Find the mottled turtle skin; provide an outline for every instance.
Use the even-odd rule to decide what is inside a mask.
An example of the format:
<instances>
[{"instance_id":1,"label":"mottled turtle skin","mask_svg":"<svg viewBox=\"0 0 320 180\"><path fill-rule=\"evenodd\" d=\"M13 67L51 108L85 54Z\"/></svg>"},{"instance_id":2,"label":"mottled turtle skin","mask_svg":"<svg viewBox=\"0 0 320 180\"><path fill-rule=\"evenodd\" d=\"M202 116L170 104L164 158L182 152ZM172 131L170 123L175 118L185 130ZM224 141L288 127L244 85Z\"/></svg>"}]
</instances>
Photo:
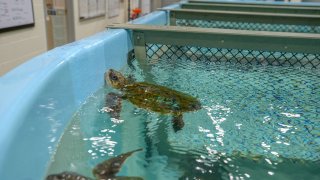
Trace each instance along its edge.
<instances>
[{"instance_id":1,"label":"mottled turtle skin","mask_svg":"<svg viewBox=\"0 0 320 180\"><path fill-rule=\"evenodd\" d=\"M142 149L138 149L128 152L107 160L99 164L94 168L92 172L93 174L96 178L96 180L141 180L144 178L138 177L117 176L116 175L120 170L122 166L126 159L134 153L138 151L142 151ZM68 171L57 174L52 174L47 176L46 180L93 180L93 179L76 173L74 172L66 172Z\"/></svg>"},{"instance_id":2,"label":"mottled turtle skin","mask_svg":"<svg viewBox=\"0 0 320 180\"><path fill-rule=\"evenodd\" d=\"M125 78L120 72L111 69L105 73L105 81L109 83L113 87L120 90L124 94L121 97L128 100L135 105L139 107L163 114L173 114L173 125L175 132L183 128L184 124L182 117L182 113L185 112L199 110L201 106L200 102L195 98L189 95L166 87L159 85L149 83L145 82L133 82L129 79ZM117 101L120 100L115 97L115 93L110 93L107 97L107 106L112 103L111 112L112 110L111 116L115 115L115 118L119 117L121 105L119 107L119 103L115 103L110 100L113 99Z\"/></svg>"}]
</instances>

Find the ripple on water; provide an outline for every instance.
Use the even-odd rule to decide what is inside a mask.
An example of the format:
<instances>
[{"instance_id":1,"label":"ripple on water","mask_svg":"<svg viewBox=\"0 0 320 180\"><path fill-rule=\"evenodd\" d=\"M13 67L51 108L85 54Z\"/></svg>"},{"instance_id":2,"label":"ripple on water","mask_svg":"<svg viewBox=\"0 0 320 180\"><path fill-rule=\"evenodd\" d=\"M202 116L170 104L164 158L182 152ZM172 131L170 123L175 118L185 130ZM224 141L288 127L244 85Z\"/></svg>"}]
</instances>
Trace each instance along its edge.
<instances>
[{"instance_id":1,"label":"ripple on water","mask_svg":"<svg viewBox=\"0 0 320 180\"><path fill-rule=\"evenodd\" d=\"M185 126L181 131L175 133L172 128L170 115L161 115L135 107L130 103L124 101L120 120L111 120L105 110L104 97L106 93L116 90L106 87L101 89L91 96L76 114L78 126L70 131L75 135L79 135L84 146L77 150L88 156L84 162L89 163L89 169L106 158L134 149L144 147L144 152L136 155L124 165L124 169L120 174L141 176L147 179L183 179L196 177L206 179L249 179L261 179L271 177L281 179L315 178L320 175L317 169L320 161L320 109L320 73L315 70L294 69L287 67L273 67L230 65L224 65L186 60L161 60L153 62L150 73L154 82L189 94L200 99L203 108L197 111L184 114ZM125 67L123 71L126 75L131 74L138 81L148 79L134 61L135 71ZM63 151L64 156L72 156L74 152L70 152L64 147L71 143L66 143L59 146L58 151Z\"/></svg>"}]
</instances>

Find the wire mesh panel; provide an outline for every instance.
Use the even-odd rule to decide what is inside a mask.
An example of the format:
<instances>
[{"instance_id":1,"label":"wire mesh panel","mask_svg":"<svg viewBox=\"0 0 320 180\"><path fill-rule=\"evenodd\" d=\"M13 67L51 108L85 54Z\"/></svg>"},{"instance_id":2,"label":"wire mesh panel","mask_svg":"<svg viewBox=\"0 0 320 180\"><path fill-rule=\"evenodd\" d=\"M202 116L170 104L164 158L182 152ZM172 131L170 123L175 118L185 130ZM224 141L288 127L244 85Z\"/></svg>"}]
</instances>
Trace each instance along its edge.
<instances>
[{"instance_id":1,"label":"wire mesh panel","mask_svg":"<svg viewBox=\"0 0 320 180\"><path fill-rule=\"evenodd\" d=\"M205 20L200 20L180 19L176 19L176 25L179 26L199 27L208 28L219 28L230 29L249 30L264 31L285 32L307 33L320 33L320 26L300 25L275 24L260 23L240 22L225 21Z\"/></svg>"},{"instance_id":2,"label":"wire mesh panel","mask_svg":"<svg viewBox=\"0 0 320 180\"><path fill-rule=\"evenodd\" d=\"M252 50L236 49L215 48L211 48L188 46L165 45L157 44L146 44L146 49L147 57L150 64L156 60L163 59L179 60L180 59L187 59L191 61L204 61L218 63L236 64L251 65L263 65L282 66L286 66L304 68L320 68L320 55L318 54L295 53L281 52L272 52Z\"/></svg>"}]
</instances>

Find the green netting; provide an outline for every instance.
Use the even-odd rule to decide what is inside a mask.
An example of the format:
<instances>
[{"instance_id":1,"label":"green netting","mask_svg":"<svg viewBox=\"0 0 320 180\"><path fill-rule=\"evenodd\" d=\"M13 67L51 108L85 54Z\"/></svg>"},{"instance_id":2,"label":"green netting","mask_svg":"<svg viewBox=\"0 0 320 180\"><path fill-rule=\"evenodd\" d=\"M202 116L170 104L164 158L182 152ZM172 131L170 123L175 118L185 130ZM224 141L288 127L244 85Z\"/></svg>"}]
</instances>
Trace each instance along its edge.
<instances>
[{"instance_id":1,"label":"green netting","mask_svg":"<svg viewBox=\"0 0 320 180\"><path fill-rule=\"evenodd\" d=\"M320 55L318 54L295 53L285 52L275 52L252 50L237 49L215 48L210 48L190 46L163 45L163 44L146 44L146 51L148 60L169 59L175 60L184 59L188 59L191 61L204 61L218 63L236 64L251 65L263 65L282 66L286 66L304 68L320 68Z\"/></svg>"},{"instance_id":2,"label":"green netting","mask_svg":"<svg viewBox=\"0 0 320 180\"><path fill-rule=\"evenodd\" d=\"M298 25L275 24L260 23L240 22L223 21L205 20L193 20L181 19L177 19L176 21L176 25L179 26L199 27L208 28L219 28L230 29L249 30L264 31L285 32L307 33L320 33L320 26Z\"/></svg>"}]
</instances>

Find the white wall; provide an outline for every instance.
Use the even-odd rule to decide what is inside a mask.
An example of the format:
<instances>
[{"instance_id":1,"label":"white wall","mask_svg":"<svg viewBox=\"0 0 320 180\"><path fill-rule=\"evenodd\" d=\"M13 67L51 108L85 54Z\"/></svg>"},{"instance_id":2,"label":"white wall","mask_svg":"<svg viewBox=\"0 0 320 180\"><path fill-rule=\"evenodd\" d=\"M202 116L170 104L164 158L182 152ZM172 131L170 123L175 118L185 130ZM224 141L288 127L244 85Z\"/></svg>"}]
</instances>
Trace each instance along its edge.
<instances>
[{"instance_id":1,"label":"white wall","mask_svg":"<svg viewBox=\"0 0 320 180\"><path fill-rule=\"evenodd\" d=\"M0 77L15 67L19 65L33 57L37 55L47 51L47 43L44 10L44 0L33 0L34 13L35 19L35 27L27 28L0 33ZM74 13L75 35L75 39L78 40L104 30L105 30L107 24L115 22L125 22L127 19L127 6L126 1L121 1L119 16L108 19L108 13L107 11L106 16L82 21L79 20L79 13L78 0L74 0ZM108 6L108 3L105 4ZM108 10L108 7L105 8Z\"/></svg>"},{"instance_id":2,"label":"white wall","mask_svg":"<svg viewBox=\"0 0 320 180\"><path fill-rule=\"evenodd\" d=\"M46 51L47 50L46 35L45 23L44 16L44 6L42 0L33 0L34 13L35 21L35 27L27 28L0 33L0 76L1 76L10 70L18 65L22 64L26 60L30 58Z\"/></svg>"},{"instance_id":3,"label":"white wall","mask_svg":"<svg viewBox=\"0 0 320 180\"><path fill-rule=\"evenodd\" d=\"M33 0L34 13L35 19L35 27L27 28L0 33L0 77L6 73L12 69L35 56L47 51L47 42L46 31L44 1L42 0ZM74 18L74 26L75 39L78 40L96 33L105 30L107 24L116 22L121 23L127 21L127 0L120 0L121 3L120 6L119 16L108 18L108 3L106 3L106 11L107 9L106 16L79 21L79 11L78 0L73 0ZM142 5L150 4L152 2L158 2L159 7L161 7L161 3L168 4L179 0L163 0L165 1L156 0L154 1L149 1Z\"/></svg>"}]
</instances>

